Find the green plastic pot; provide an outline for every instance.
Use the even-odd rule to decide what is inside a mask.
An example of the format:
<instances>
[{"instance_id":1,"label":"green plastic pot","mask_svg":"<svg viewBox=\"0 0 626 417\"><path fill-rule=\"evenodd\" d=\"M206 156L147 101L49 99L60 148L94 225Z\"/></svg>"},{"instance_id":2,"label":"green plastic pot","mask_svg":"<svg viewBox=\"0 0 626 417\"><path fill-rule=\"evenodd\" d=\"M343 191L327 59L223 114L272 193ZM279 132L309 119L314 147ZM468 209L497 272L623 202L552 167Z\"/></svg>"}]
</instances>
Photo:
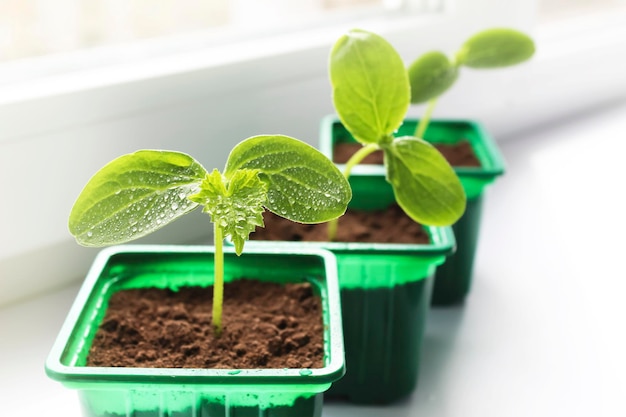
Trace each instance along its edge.
<instances>
[{"instance_id":1,"label":"green plastic pot","mask_svg":"<svg viewBox=\"0 0 626 417\"><path fill-rule=\"evenodd\" d=\"M468 139L482 167L455 167L455 171L459 177L467 197L467 206L464 214L453 227L457 245L456 251L442 266L437 269L433 292L432 303L436 305L449 305L458 304L464 301L471 288L474 259L478 242L482 209L482 203L485 188L504 172L504 160L496 144L480 123L468 120L433 120L426 131L424 139L431 142L452 144L462 139ZM320 150L332 160L333 150L335 143L356 142L336 116L328 116L321 121ZM384 182L385 171L383 166L362 164L353 168L350 179L351 184L356 187L362 187L374 181ZM419 119L407 119L397 132L397 136L413 135ZM341 170L344 165L338 164ZM388 192L392 193L391 187Z\"/></svg>"},{"instance_id":2,"label":"green plastic pot","mask_svg":"<svg viewBox=\"0 0 626 417\"><path fill-rule=\"evenodd\" d=\"M346 363L346 375L332 386L325 396L346 399L354 403L373 404L387 404L408 396L415 388L418 381L421 346L431 298L434 271L454 249L454 236L451 228L426 227L431 243L425 244L357 243L335 242L298 242L299 247L328 249L334 253L337 259L341 297ZM353 184L353 198L348 208L364 210L374 210L387 207L395 201L389 185L384 180L379 184L369 184L363 188ZM247 243L248 247L273 247L294 246L296 242L280 241L261 241L253 240Z\"/></svg>"},{"instance_id":3,"label":"green plastic pot","mask_svg":"<svg viewBox=\"0 0 626 417\"><path fill-rule=\"evenodd\" d=\"M276 282L311 282L321 296L325 331L325 367L317 369L197 369L85 367L88 351L98 326L105 313L107 301L114 292L122 289L152 287L176 289L181 286L211 286L213 276L212 247L188 246L133 246L108 248L98 255L74 303L46 362L46 372L53 379L78 392L84 416L184 417L217 416L320 417L323 393L344 374L344 356L339 293L335 257L329 251L251 248L238 258L229 247L225 251L225 281L231 281L245 277Z\"/></svg>"}]
</instances>

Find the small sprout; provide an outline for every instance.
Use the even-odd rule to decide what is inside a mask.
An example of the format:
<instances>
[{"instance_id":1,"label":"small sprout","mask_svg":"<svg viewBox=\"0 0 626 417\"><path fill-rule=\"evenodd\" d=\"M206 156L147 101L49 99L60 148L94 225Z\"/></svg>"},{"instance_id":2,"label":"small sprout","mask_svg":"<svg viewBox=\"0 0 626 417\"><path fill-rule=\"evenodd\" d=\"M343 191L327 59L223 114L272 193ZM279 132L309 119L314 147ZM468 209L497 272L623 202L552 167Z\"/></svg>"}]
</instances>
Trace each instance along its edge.
<instances>
[{"instance_id":1,"label":"small sprout","mask_svg":"<svg viewBox=\"0 0 626 417\"><path fill-rule=\"evenodd\" d=\"M369 154L379 149L383 150L388 183L392 186L398 205L415 221L423 224L441 226L453 224L465 211L465 194L459 179L445 158L429 143L417 137L409 136L395 138L394 134L403 122L410 104L411 92L408 74L401 58L394 48L383 38L373 33L355 29L340 38L332 48L329 69L335 109L344 126L363 147L353 155L346 164L344 175L348 178L353 167ZM432 56L426 66L444 69L437 71L436 77L449 83L457 74L448 75L446 65L440 65L441 57ZM335 239L337 224L336 220L329 223L329 240Z\"/></svg>"},{"instance_id":2,"label":"small sprout","mask_svg":"<svg viewBox=\"0 0 626 417\"><path fill-rule=\"evenodd\" d=\"M477 69L499 68L516 65L530 59L536 50L533 40L522 32L507 28L494 28L479 32L469 38L454 55L452 59L448 58L443 52L433 51L424 54L414 61L408 68L411 91L411 103L415 104L427 102L428 103L425 113L415 131L415 136L423 137L429 122L438 98L452 86L457 80L461 66Z\"/></svg>"},{"instance_id":3,"label":"small sprout","mask_svg":"<svg viewBox=\"0 0 626 417\"><path fill-rule=\"evenodd\" d=\"M268 135L249 138L238 144L229 155L224 174L215 169L210 173L189 155L173 151L143 150L119 157L106 165L93 176L84 188L73 206L69 219L69 229L79 244L86 246L104 246L128 242L151 233L202 205L204 212L209 214L214 227L214 274L213 325L217 336L222 330L223 279L224 275L223 238L231 237L238 256L242 253L245 242L256 227L263 227L262 213L266 209L295 222L308 223L320 223L335 219L344 213L351 198L351 189L345 178L330 160L308 144L286 136Z\"/></svg>"},{"instance_id":4,"label":"small sprout","mask_svg":"<svg viewBox=\"0 0 626 417\"><path fill-rule=\"evenodd\" d=\"M453 169L439 152L422 139L439 96L448 90L458 79L461 66L472 68L495 68L515 65L531 58L535 50L534 42L526 35L513 29L497 28L480 32L469 38L452 59L438 51L426 52L405 69L400 56L386 40L376 34L356 29L338 39L331 52L329 69L335 109L343 125L363 147L352 156L346 164L344 174L348 178L353 167L359 163L369 154L379 149L383 150L388 182L392 185L397 203L415 221L429 225L450 225L457 221L465 210L466 197L460 182ZM413 135L394 139L394 134L403 122L410 104L429 103ZM337 220L329 222L329 240L336 237Z\"/></svg>"}]
</instances>

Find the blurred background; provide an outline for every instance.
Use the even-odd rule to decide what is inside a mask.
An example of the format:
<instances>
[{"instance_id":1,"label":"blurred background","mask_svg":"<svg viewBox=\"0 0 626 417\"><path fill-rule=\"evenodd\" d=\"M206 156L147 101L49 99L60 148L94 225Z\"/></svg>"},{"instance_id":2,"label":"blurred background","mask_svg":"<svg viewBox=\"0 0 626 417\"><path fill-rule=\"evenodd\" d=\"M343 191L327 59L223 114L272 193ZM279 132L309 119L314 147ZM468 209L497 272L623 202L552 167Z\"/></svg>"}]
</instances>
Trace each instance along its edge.
<instances>
[{"instance_id":1,"label":"blurred background","mask_svg":"<svg viewBox=\"0 0 626 417\"><path fill-rule=\"evenodd\" d=\"M0 306L80 280L95 252L75 245L65 226L70 207L84 184L97 169L116 156L142 148L175 149L192 154L207 167L222 167L231 146L255 134L279 133L293 136L316 145L320 118L333 112L326 65L331 45L344 32L357 26L384 35L408 62L432 48L453 53L470 34L493 26L509 26L529 33L537 43L537 55L527 64L499 71L464 71L456 87L441 98L434 117L479 118L500 142L537 126L570 117L620 99L625 94L626 0L298 0L4 0L0 2L0 183L5 201L0 210ZM201 215L191 216L149 238L145 242L210 242L210 225ZM419 115L423 109L416 105L409 114Z\"/></svg>"},{"instance_id":2,"label":"blurred background","mask_svg":"<svg viewBox=\"0 0 626 417\"><path fill-rule=\"evenodd\" d=\"M412 5L414 13L432 13L445 8L446 1L360 0L301 0L297 1L281 0L184 0L58 0L53 2L44 0L4 0L0 5L0 62L74 51L81 49L124 44L135 41L182 34L206 36L207 31L216 37L238 34L264 34L307 26L324 25L348 16L384 13ZM624 0L539 0L537 4L537 23L548 23L597 12L624 8Z\"/></svg>"}]
</instances>

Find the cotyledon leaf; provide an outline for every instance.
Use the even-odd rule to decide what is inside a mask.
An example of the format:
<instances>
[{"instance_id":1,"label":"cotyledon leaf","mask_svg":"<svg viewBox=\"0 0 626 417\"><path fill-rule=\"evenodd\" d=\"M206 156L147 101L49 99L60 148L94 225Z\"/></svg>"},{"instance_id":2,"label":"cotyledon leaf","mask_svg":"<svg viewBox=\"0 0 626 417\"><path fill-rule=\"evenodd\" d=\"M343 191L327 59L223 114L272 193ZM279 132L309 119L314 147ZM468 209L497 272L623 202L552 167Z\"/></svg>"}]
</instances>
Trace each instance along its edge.
<instances>
[{"instance_id":1,"label":"cotyledon leaf","mask_svg":"<svg viewBox=\"0 0 626 417\"><path fill-rule=\"evenodd\" d=\"M206 170L189 155L177 152L158 150L142 150L134 153L121 156L107 164L92 177L77 198L69 217L69 229L79 244L86 246L103 246L127 242L149 234L197 207L196 203L189 201L187 197L196 192L201 181L206 176Z\"/></svg>"},{"instance_id":2,"label":"cotyledon leaf","mask_svg":"<svg viewBox=\"0 0 626 417\"><path fill-rule=\"evenodd\" d=\"M473 68L493 68L509 66L517 64L527 60L535 53L535 45L532 39L525 34L516 30L507 28L493 28L478 33L469 38L463 45L457 54L457 61L462 65Z\"/></svg>"},{"instance_id":3,"label":"cotyledon leaf","mask_svg":"<svg viewBox=\"0 0 626 417\"><path fill-rule=\"evenodd\" d=\"M455 223L461 216L465 210L466 198L463 188L457 175L447 161L436 148L424 140L413 137L402 137L394 140L385 150L385 163L387 167L387 179L391 183L397 203L415 221L426 225L437 226L446 226Z\"/></svg>"},{"instance_id":4,"label":"cotyledon leaf","mask_svg":"<svg viewBox=\"0 0 626 417\"><path fill-rule=\"evenodd\" d=\"M408 72L411 88L411 102L416 104L428 101L439 96L452 86L457 79L459 71L457 67L451 63L449 58L443 53L436 51L431 51L423 55L414 61L408 68Z\"/></svg>"},{"instance_id":5,"label":"cotyledon leaf","mask_svg":"<svg viewBox=\"0 0 626 417\"><path fill-rule=\"evenodd\" d=\"M230 153L224 173L227 178L232 177L235 171L242 168L258 170L260 178L268 184L268 198L264 206L274 213L290 220L302 223L319 223L331 220L343 215L352 196L350 185L337 167L325 156L312 146L291 137L280 135L264 135L249 138L238 144Z\"/></svg>"},{"instance_id":6,"label":"cotyledon leaf","mask_svg":"<svg viewBox=\"0 0 626 417\"><path fill-rule=\"evenodd\" d=\"M407 73L402 59L393 46L380 36L363 30L353 29L339 39L333 47L330 55L329 70L333 93L333 102L338 115L343 124L360 143L381 143L391 136L402 123L410 104L410 87Z\"/></svg>"}]
</instances>

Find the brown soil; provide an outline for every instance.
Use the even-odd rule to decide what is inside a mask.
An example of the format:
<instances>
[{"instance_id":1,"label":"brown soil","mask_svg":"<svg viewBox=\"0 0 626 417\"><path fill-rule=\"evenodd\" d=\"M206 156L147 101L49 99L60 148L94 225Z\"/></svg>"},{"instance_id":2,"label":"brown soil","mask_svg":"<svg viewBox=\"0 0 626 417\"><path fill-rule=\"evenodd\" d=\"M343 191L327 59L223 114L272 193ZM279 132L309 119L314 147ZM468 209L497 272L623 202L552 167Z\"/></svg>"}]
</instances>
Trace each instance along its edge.
<instances>
[{"instance_id":1,"label":"brown soil","mask_svg":"<svg viewBox=\"0 0 626 417\"><path fill-rule=\"evenodd\" d=\"M347 163L350 157L363 146L359 143L355 143L351 142L347 143L338 143L334 145L333 154L333 161L336 163ZM359 163L364 164L379 164L379 165L384 163L384 155L381 149L369 154Z\"/></svg>"},{"instance_id":2,"label":"brown soil","mask_svg":"<svg viewBox=\"0 0 626 417\"><path fill-rule=\"evenodd\" d=\"M480 163L473 150L468 140L463 140L455 144L447 144L435 143L433 144L443 155L452 166L459 167L481 167ZM340 143L335 145L333 153L334 162L339 163L346 163L349 159L362 145L358 143ZM361 163L366 164L383 164L383 151L376 151L365 158Z\"/></svg>"},{"instance_id":3,"label":"brown soil","mask_svg":"<svg viewBox=\"0 0 626 417\"><path fill-rule=\"evenodd\" d=\"M464 140L454 144L433 144L442 154L451 165L457 167L480 167L481 165L473 150L469 141Z\"/></svg>"},{"instance_id":4,"label":"brown soil","mask_svg":"<svg viewBox=\"0 0 626 417\"><path fill-rule=\"evenodd\" d=\"M92 344L87 362L89 366L192 368L231 368L236 369L271 368L323 368L323 329L320 298L314 295L309 283L283 285L249 280L239 280L225 285L223 315L224 329L221 337L215 338L211 323L212 288L187 287L174 291L154 288L125 290L112 294L106 314Z\"/></svg>"},{"instance_id":5,"label":"brown soil","mask_svg":"<svg viewBox=\"0 0 626 417\"><path fill-rule=\"evenodd\" d=\"M429 236L422 226L407 216L395 203L385 210L371 212L348 210L345 215L339 218L337 237L336 241L347 242L405 243L429 243ZM319 241L324 241L328 240L327 232L328 224L307 225L292 222L266 211L264 215L265 227L256 229L249 237L254 240Z\"/></svg>"}]
</instances>

